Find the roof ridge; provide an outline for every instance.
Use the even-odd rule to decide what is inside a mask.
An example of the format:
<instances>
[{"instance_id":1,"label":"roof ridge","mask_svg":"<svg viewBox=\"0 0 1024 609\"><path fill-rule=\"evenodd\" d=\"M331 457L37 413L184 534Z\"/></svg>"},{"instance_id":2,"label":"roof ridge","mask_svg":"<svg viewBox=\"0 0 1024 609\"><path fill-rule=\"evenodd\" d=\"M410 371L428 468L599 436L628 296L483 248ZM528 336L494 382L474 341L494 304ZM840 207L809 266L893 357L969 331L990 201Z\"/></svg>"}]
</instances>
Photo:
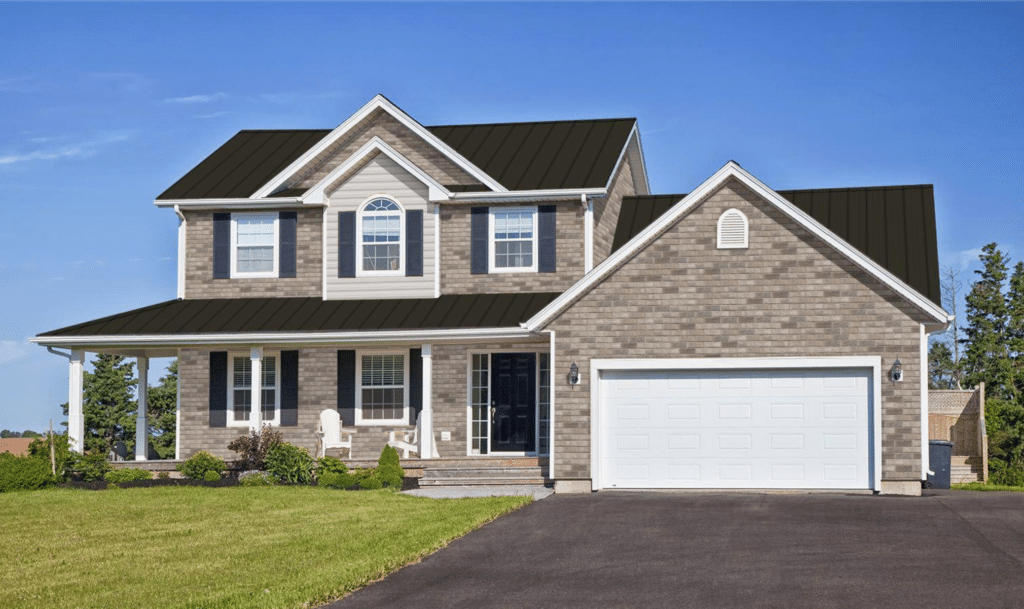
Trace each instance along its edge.
<instances>
[{"instance_id":1,"label":"roof ridge","mask_svg":"<svg viewBox=\"0 0 1024 609\"><path fill-rule=\"evenodd\" d=\"M899 188L911 188L934 187L935 184L923 183L921 184L898 184L870 186L854 186L834 187L816 188L788 189L784 188L778 189L772 188L776 192L820 192L833 191L856 190L875 190Z\"/></svg>"},{"instance_id":2,"label":"roof ridge","mask_svg":"<svg viewBox=\"0 0 1024 609\"><path fill-rule=\"evenodd\" d=\"M237 133L285 133L308 132L329 132L333 129L325 128L300 128L296 129L242 129Z\"/></svg>"},{"instance_id":3,"label":"roof ridge","mask_svg":"<svg viewBox=\"0 0 1024 609\"><path fill-rule=\"evenodd\" d=\"M499 126L514 125L535 125L544 124L567 123L601 122L616 121L637 121L637 117L620 117L616 118L571 119L535 121L510 121L491 123L475 123L453 124L435 125L423 126L428 129L438 129L444 128L467 127Z\"/></svg>"}]
</instances>

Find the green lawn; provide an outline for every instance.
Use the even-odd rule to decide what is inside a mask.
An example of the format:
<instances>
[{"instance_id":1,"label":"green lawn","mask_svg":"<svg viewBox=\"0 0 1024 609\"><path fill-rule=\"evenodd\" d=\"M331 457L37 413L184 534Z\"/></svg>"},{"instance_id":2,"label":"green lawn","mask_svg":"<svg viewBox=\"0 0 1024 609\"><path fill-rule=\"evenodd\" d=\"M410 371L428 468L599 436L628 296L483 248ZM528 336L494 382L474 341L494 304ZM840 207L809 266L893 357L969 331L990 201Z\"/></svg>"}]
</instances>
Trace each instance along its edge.
<instances>
[{"instance_id":1,"label":"green lawn","mask_svg":"<svg viewBox=\"0 0 1024 609\"><path fill-rule=\"evenodd\" d=\"M522 497L438 500L405 496L387 491L348 492L306 487L220 488L166 487L99 491L57 490L0 494L0 521L4 530L0 547L0 603L5 607L197 607L306 607L337 598L429 553L498 516L531 501Z\"/></svg>"},{"instance_id":2,"label":"green lawn","mask_svg":"<svg viewBox=\"0 0 1024 609\"><path fill-rule=\"evenodd\" d=\"M1024 487L1020 486L1011 486L991 484L979 482L971 482L973 483L951 484L951 488L955 490L982 491L1001 491L1024 492Z\"/></svg>"}]
</instances>

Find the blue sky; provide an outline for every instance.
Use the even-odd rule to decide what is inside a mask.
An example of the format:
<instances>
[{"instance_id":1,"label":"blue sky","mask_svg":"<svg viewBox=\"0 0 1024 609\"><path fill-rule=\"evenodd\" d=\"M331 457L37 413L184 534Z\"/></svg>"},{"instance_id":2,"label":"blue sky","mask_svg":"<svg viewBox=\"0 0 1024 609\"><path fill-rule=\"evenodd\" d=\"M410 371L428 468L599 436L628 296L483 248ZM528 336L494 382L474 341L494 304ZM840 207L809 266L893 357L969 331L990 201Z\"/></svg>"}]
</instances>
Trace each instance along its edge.
<instances>
[{"instance_id":1,"label":"blue sky","mask_svg":"<svg viewBox=\"0 0 1024 609\"><path fill-rule=\"evenodd\" d=\"M176 220L172 212L153 207L153 198L241 128L333 128L379 91L424 124L637 116L654 192L687 192L731 158L776 189L935 183L940 256L944 265L972 259L983 244L997 240L1017 261L1024 253L1024 223L1021 216L1024 136L1024 6L1018 4L425 4L0 4L0 22L7 24L0 46L0 429L39 429L62 420L59 404L67 400L67 363L25 340L40 332L175 297Z\"/></svg>"}]
</instances>

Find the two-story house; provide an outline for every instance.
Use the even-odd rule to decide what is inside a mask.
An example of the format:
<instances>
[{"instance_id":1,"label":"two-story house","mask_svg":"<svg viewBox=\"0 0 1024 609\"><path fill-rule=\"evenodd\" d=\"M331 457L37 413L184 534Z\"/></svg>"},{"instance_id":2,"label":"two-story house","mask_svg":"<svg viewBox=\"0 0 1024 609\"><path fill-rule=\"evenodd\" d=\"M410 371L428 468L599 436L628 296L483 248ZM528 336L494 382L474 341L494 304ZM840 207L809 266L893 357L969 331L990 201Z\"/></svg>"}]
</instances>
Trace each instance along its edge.
<instances>
[{"instance_id":1,"label":"two-story house","mask_svg":"<svg viewBox=\"0 0 1024 609\"><path fill-rule=\"evenodd\" d=\"M178 299L41 334L34 342L70 351L70 436L82 446L82 365L87 351L137 356L143 377L148 357L179 357L178 459L206 450L231 458L227 443L248 430L271 424L294 444L314 448L320 412L335 408L352 434L356 456L374 457L393 431L419 426L419 453L431 461L534 457L558 492L621 488L829 488L917 494L927 471L926 351L928 334L945 328L951 318L941 309L932 187L916 186L774 191L733 161L684 195L651 195L635 119L425 126L379 95L334 130L241 131L156 198L156 203L178 217Z\"/></svg>"}]
</instances>

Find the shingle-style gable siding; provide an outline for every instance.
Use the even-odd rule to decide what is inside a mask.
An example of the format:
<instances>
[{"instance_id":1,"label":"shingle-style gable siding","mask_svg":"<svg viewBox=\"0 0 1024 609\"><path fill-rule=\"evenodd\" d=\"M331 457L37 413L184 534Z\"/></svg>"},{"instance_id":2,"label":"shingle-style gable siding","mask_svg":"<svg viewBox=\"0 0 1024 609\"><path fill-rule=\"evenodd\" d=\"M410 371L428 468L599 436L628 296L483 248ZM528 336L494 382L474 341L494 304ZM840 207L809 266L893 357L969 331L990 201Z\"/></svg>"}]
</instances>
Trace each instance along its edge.
<instances>
[{"instance_id":1,"label":"shingle-style gable siding","mask_svg":"<svg viewBox=\"0 0 1024 609\"><path fill-rule=\"evenodd\" d=\"M612 244L620 212L624 197L636 195L631 164L629 157L625 155L618 171L614 177L607 198L595 200L594 209L594 265L599 264L611 254Z\"/></svg>"},{"instance_id":2,"label":"shingle-style gable siding","mask_svg":"<svg viewBox=\"0 0 1024 609\"><path fill-rule=\"evenodd\" d=\"M920 325L923 315L889 289L734 180L729 182L558 316L547 328L557 331L555 377L573 361L589 373L590 358L677 358L881 355L883 372L898 358L903 362L905 380L897 384L882 381L882 480L920 480ZM587 373L577 387L556 384L555 474L559 478L590 479L590 391L592 380ZM728 208L737 208L749 217L750 249L715 249L717 218Z\"/></svg>"},{"instance_id":3,"label":"shingle-style gable siding","mask_svg":"<svg viewBox=\"0 0 1024 609\"><path fill-rule=\"evenodd\" d=\"M368 117L331 147L298 172L297 176L287 182L288 186L306 188L314 186L373 137L379 137L398 152L441 184L478 184L478 180L456 165L449 157L408 129L388 113L380 111Z\"/></svg>"},{"instance_id":4,"label":"shingle-style gable siding","mask_svg":"<svg viewBox=\"0 0 1024 609\"><path fill-rule=\"evenodd\" d=\"M552 203L556 206L556 271L552 273L527 272L517 273L475 274L471 273L471 209L476 205L442 205L440 212L441 244L441 294L528 292L550 292L566 290L584 275L584 209L578 201Z\"/></svg>"},{"instance_id":5,"label":"shingle-style gable siding","mask_svg":"<svg viewBox=\"0 0 1024 609\"><path fill-rule=\"evenodd\" d=\"M433 205L429 203L427 187L419 180L386 155L378 154L330 192L326 223L326 299L389 298L416 298L435 296L434 249L435 216L432 212ZM388 195L398 202L406 211L418 210L423 212L423 271L420 276L386 277L363 276L340 278L338 274L339 253L338 224L338 213L345 211L357 212L359 207L371 196ZM357 240L355 247L361 247Z\"/></svg>"},{"instance_id":6,"label":"shingle-style gable siding","mask_svg":"<svg viewBox=\"0 0 1024 609\"><path fill-rule=\"evenodd\" d=\"M208 211L182 211L186 218L185 298L300 297L320 296L322 292L322 208L297 210L296 276L292 278L240 278L214 279L213 266L214 253L213 214Z\"/></svg>"}]
</instances>

